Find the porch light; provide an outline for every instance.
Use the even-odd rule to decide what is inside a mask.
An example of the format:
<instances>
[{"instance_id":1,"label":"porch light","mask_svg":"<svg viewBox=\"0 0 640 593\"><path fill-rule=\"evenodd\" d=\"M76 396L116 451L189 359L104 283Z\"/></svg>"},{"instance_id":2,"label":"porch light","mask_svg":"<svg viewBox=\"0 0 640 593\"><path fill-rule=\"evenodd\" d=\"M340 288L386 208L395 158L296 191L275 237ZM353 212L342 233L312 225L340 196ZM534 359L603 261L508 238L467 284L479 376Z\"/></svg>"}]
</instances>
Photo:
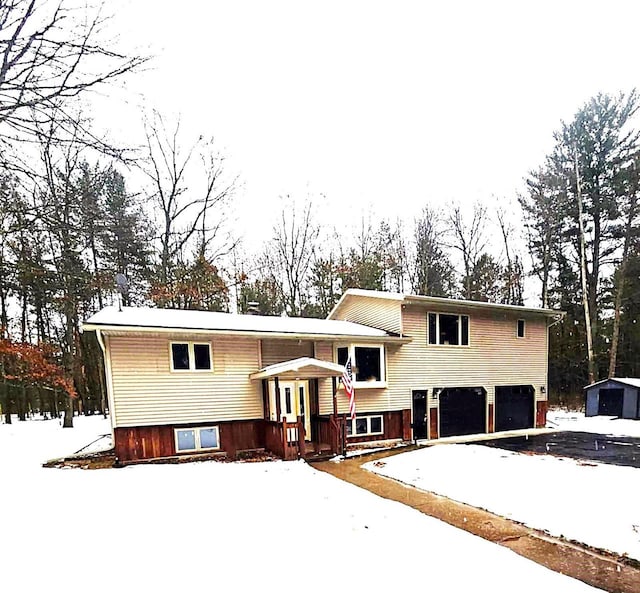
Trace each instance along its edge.
<instances>
[{"instance_id":1,"label":"porch light","mask_svg":"<svg viewBox=\"0 0 640 593\"><path fill-rule=\"evenodd\" d=\"M546 388L544 385L540 387L540 393L543 394L546 392Z\"/></svg>"}]
</instances>

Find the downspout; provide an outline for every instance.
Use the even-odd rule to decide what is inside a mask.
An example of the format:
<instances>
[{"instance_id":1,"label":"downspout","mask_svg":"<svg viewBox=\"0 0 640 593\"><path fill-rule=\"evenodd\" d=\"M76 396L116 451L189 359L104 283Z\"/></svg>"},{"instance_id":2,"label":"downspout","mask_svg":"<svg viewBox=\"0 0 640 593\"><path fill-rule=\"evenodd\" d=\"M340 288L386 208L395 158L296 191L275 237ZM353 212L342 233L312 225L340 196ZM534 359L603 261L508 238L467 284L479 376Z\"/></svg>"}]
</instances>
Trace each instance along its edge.
<instances>
[{"instance_id":1,"label":"downspout","mask_svg":"<svg viewBox=\"0 0 640 593\"><path fill-rule=\"evenodd\" d=\"M549 369L549 329L563 320L566 314L567 313L560 313L554 316L554 321L547 325L546 341L547 341L546 353L547 359L547 366L545 386L545 393L547 405L548 407L549 395L548 383Z\"/></svg>"},{"instance_id":2,"label":"downspout","mask_svg":"<svg viewBox=\"0 0 640 593\"><path fill-rule=\"evenodd\" d=\"M114 416L115 414L113 398L111 396L111 388L110 365L108 365L107 356L107 351L101 331L102 330L96 328L96 338L103 354L104 369L105 377L105 386L106 394L109 405L110 422L112 442L115 446Z\"/></svg>"}]
</instances>

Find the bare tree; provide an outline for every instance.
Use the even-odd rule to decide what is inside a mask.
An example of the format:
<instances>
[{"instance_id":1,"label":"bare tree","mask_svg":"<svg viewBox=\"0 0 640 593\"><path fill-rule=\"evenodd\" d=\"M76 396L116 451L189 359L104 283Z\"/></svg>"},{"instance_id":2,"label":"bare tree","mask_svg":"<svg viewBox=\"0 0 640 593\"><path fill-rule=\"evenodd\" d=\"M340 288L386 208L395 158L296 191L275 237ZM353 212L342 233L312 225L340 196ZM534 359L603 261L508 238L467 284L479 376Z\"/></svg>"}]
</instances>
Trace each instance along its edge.
<instances>
[{"instance_id":1,"label":"bare tree","mask_svg":"<svg viewBox=\"0 0 640 593\"><path fill-rule=\"evenodd\" d=\"M158 280L165 286L171 283L173 270L187 255L187 248L191 246L197 255L210 261L228 254L238 242L228 229L230 200L236 188L237 178L227 176L224 167L224 158L215 149L213 139L206 139L202 136L185 147L182 143L180 120L169 130L161 115L156 112L145 122L146 140L146 158L143 169L150 182L149 196L159 208L161 218L159 231L160 255Z\"/></svg>"},{"instance_id":2,"label":"bare tree","mask_svg":"<svg viewBox=\"0 0 640 593\"><path fill-rule=\"evenodd\" d=\"M510 304L523 305L522 267L519 256L512 251L510 244L512 239L514 229L512 224L506 218L506 214L503 208L499 207L496 210L496 218L502 235L506 265L504 271L502 303Z\"/></svg>"},{"instance_id":3,"label":"bare tree","mask_svg":"<svg viewBox=\"0 0 640 593\"><path fill-rule=\"evenodd\" d=\"M148 58L116 52L114 39L107 37L109 17L104 13L102 3L92 8L67 0L48 2L41 0L7 0L0 3L0 139L5 145L1 155L6 168L22 168L14 152L7 149L13 142L33 138L39 126L47 125L51 118L51 111L57 112L56 119L60 122L60 114L64 115L64 124L68 131L76 127L81 133L76 136L96 144L102 144L83 123L67 111L67 102L84 94L87 90L98 88L141 66Z\"/></svg>"},{"instance_id":4,"label":"bare tree","mask_svg":"<svg viewBox=\"0 0 640 593\"><path fill-rule=\"evenodd\" d=\"M315 250L318 243L319 228L313 219L313 201L309 198L301 209L297 209L291 197L287 196L282 209L279 222L274 228L274 233L270 246L271 254L269 264L279 271L282 278L281 286L286 310L289 315L294 316L300 315L307 295L305 294Z\"/></svg>"},{"instance_id":5,"label":"bare tree","mask_svg":"<svg viewBox=\"0 0 640 593\"><path fill-rule=\"evenodd\" d=\"M485 225L487 214L486 208L477 201L473 207L472 217L470 222L466 220L459 205L454 206L447 217L453 239L449 246L459 251L462 257L465 275L463 282L463 296L467 299L471 298L472 291L471 280L473 271L487 244L487 239L485 233Z\"/></svg>"},{"instance_id":6,"label":"bare tree","mask_svg":"<svg viewBox=\"0 0 640 593\"><path fill-rule=\"evenodd\" d=\"M445 245L442 212L425 205L421 214L414 222L414 242L415 246L414 263L410 270L410 278L413 291L417 294L431 296L451 296L453 270L448 258L444 251Z\"/></svg>"}]
</instances>

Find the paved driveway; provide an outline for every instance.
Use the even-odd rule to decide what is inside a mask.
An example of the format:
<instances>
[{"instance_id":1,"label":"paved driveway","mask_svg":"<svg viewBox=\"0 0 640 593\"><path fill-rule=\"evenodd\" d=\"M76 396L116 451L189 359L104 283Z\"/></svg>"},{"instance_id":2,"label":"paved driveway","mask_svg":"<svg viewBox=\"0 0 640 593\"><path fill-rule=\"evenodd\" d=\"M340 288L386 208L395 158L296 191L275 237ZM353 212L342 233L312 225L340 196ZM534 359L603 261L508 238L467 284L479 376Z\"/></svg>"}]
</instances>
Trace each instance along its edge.
<instances>
[{"instance_id":1,"label":"paved driveway","mask_svg":"<svg viewBox=\"0 0 640 593\"><path fill-rule=\"evenodd\" d=\"M640 438L612 436L584 432L560 431L546 434L514 437L484 441L479 444L519 452L528 452L563 456L581 460L635 467L640 468Z\"/></svg>"}]
</instances>

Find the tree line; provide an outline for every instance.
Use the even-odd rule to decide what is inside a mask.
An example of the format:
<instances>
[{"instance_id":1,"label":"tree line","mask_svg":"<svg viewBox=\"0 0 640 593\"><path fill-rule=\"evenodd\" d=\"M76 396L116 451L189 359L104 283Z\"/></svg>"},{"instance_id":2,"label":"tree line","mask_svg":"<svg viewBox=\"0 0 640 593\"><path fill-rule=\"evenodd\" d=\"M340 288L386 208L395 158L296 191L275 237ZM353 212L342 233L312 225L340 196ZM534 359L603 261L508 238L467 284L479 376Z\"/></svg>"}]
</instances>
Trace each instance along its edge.
<instances>
[{"instance_id":1,"label":"tree line","mask_svg":"<svg viewBox=\"0 0 640 593\"><path fill-rule=\"evenodd\" d=\"M32 409L55 415L66 408L65 423L70 426L74 410L105 413L104 380L100 350L93 336L80 334L80 323L94 312L122 297L123 304L275 315L325 317L348 287L523 305L528 286L540 287L536 305L566 310L566 319L550 328L549 387L552 400L566 402L587 383L610 375L633 376L640 372L635 354L640 343L637 320L640 303L640 243L638 237L639 132L633 126L639 103L636 93L594 96L555 131L553 151L526 175L526 190L509 201L495 200L498 206L454 204L440 210L427 202L411 220L377 219L372 212L347 231L320 224L317 214L324 197L285 197L270 239L255 253L247 253L231 219L240 184L212 139L202 135L190 138L179 124L153 111L144 118L144 143L132 151L98 137L83 98L87 90L135 72L147 58L123 56L98 35L101 14L88 18L83 8L73 23L46 3L18 1L0 6L0 32L8 34L0 80L0 140L3 144L0 166L0 407L23 418ZM113 277L120 273L128 278L129 291L118 297ZM65 51L57 50L63 38Z\"/></svg>"}]
</instances>

